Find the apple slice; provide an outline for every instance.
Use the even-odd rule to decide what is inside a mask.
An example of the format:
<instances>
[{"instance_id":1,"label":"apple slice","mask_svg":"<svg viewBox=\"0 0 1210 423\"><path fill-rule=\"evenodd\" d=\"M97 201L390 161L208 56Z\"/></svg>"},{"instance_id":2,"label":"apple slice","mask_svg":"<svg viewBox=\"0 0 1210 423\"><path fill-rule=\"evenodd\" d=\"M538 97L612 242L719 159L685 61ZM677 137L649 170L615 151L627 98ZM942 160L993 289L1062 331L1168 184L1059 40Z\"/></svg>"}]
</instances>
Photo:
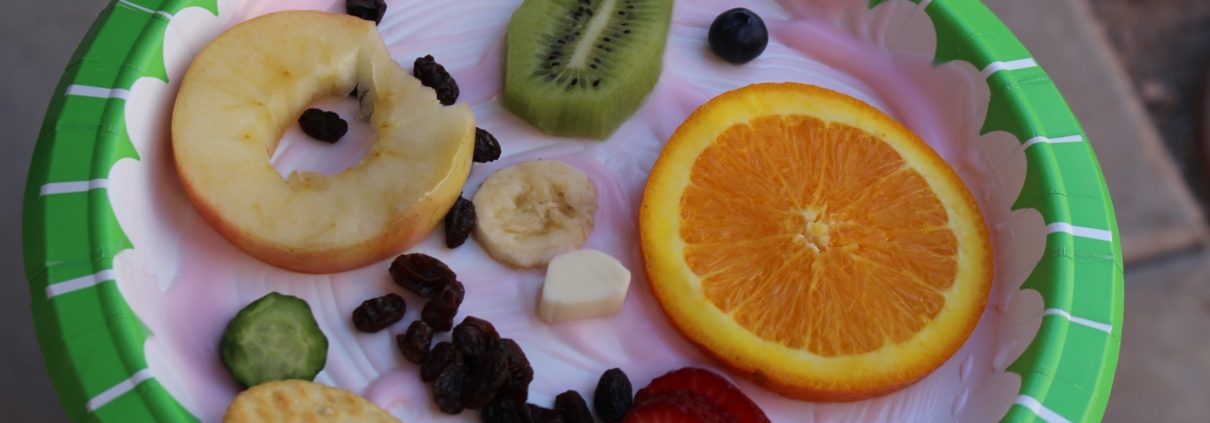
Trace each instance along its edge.
<instances>
[{"instance_id":1,"label":"apple slice","mask_svg":"<svg viewBox=\"0 0 1210 423\"><path fill-rule=\"evenodd\" d=\"M333 273L368 265L412 246L432 230L456 200L468 176L473 151L475 122L466 105L441 106L433 92L399 66L390 56L373 22L342 15L310 11L285 11L264 16L236 25L212 41L194 60L183 79L173 112L172 129L174 156L183 187L203 218L233 244L260 260L285 269L309 273ZM361 113L378 135L372 148L361 162L337 174L295 173L283 179L269 163L286 126L295 124L303 109L323 96L346 94L356 87L361 95Z\"/></svg>"},{"instance_id":2,"label":"apple slice","mask_svg":"<svg viewBox=\"0 0 1210 423\"><path fill-rule=\"evenodd\" d=\"M540 318L549 323L594 318L615 314L622 306L625 300L631 279L631 273L620 262L607 254L596 250L585 249L561 254L553 258L548 265L545 281L541 291L538 310Z\"/></svg>"}]
</instances>

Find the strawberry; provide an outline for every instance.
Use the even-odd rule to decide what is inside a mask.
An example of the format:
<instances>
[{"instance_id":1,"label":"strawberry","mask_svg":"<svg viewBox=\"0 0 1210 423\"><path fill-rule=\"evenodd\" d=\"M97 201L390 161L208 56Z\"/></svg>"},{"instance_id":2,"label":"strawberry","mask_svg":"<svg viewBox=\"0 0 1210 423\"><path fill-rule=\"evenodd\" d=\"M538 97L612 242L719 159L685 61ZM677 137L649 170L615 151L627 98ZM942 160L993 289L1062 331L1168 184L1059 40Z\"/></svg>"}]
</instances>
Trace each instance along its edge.
<instances>
[{"instance_id":1,"label":"strawberry","mask_svg":"<svg viewBox=\"0 0 1210 423\"><path fill-rule=\"evenodd\" d=\"M685 391L679 391L674 394L670 393L662 394L647 403L638 404L627 414L621 423L737 423L734 418L710 404L704 398Z\"/></svg>"},{"instance_id":2,"label":"strawberry","mask_svg":"<svg viewBox=\"0 0 1210 423\"><path fill-rule=\"evenodd\" d=\"M686 391L701 397L708 404L716 407L739 423L770 423L769 419L756 404L735 386L720 376L708 370L688 367L667 373L653 380L636 394L635 405L662 402L656 400L670 392Z\"/></svg>"}]
</instances>

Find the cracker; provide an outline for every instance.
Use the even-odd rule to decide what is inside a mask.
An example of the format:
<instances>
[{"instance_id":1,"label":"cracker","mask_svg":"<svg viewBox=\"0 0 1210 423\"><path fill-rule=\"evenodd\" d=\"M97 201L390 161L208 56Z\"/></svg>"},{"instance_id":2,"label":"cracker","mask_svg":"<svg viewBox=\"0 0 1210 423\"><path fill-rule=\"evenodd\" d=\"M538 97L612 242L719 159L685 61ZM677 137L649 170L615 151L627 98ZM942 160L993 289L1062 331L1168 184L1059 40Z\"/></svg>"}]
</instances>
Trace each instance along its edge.
<instances>
[{"instance_id":1,"label":"cracker","mask_svg":"<svg viewBox=\"0 0 1210 423\"><path fill-rule=\"evenodd\" d=\"M401 422L399 420L366 399L346 390L301 380L286 380L261 384L246 390L237 396L229 406L224 417L224 423L281 422L359 422Z\"/></svg>"}]
</instances>

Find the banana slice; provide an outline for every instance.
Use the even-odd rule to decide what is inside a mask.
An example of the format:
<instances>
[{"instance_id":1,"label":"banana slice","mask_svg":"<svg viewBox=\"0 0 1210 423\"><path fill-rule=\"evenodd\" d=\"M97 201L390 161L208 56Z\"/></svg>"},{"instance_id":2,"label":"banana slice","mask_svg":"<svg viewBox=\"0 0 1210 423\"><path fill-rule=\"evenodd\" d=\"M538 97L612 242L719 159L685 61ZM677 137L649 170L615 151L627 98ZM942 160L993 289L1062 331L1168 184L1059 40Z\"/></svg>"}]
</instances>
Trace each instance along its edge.
<instances>
[{"instance_id":1,"label":"banana slice","mask_svg":"<svg viewBox=\"0 0 1210 423\"><path fill-rule=\"evenodd\" d=\"M474 196L478 220L474 232L477 242L496 260L515 267L538 267L546 264L557 255L578 249L587 239L593 228L597 202L595 189L588 177L578 169L559 161L542 160L521 163L498 171L484 181Z\"/></svg>"},{"instance_id":2,"label":"banana slice","mask_svg":"<svg viewBox=\"0 0 1210 423\"><path fill-rule=\"evenodd\" d=\"M550 323L608 316L617 312L623 305L631 279L630 271L617 260L605 253L596 250L586 249L558 255L550 261L541 293L538 310L540 318Z\"/></svg>"}]
</instances>

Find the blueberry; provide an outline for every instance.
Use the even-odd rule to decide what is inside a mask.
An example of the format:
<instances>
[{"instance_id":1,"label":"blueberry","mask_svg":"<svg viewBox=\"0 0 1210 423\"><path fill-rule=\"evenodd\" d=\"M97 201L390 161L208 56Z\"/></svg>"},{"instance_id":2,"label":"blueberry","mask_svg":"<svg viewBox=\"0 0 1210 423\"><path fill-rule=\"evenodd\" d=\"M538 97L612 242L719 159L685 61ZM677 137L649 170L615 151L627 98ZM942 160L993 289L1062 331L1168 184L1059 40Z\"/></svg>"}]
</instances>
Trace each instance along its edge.
<instances>
[{"instance_id":1,"label":"blueberry","mask_svg":"<svg viewBox=\"0 0 1210 423\"><path fill-rule=\"evenodd\" d=\"M768 31L762 19L753 12L745 8L735 8L718 15L711 25L708 37L710 46L715 53L726 61L736 64L743 64L759 56L765 49L768 43Z\"/></svg>"}]
</instances>

